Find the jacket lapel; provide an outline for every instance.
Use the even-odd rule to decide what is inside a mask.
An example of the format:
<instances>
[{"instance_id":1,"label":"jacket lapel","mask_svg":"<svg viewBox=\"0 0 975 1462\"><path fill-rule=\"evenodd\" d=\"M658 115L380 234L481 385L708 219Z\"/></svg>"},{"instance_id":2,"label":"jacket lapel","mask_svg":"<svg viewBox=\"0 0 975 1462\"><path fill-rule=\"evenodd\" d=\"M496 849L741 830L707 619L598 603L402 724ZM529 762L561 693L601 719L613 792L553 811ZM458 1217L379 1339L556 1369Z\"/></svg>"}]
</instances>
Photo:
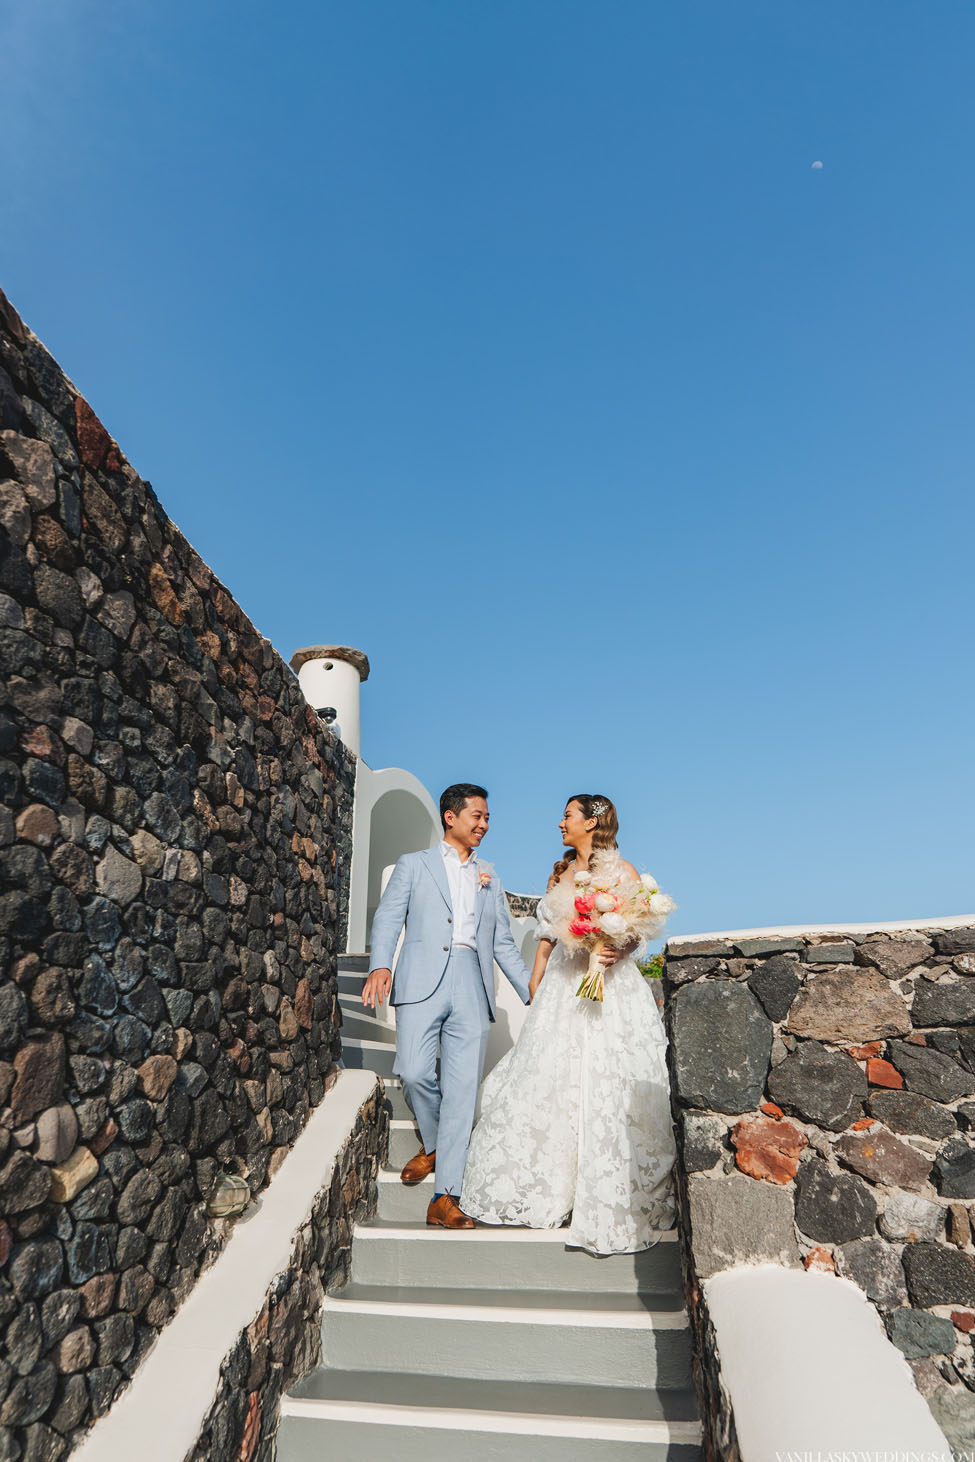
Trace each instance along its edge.
<instances>
[{"instance_id":1,"label":"jacket lapel","mask_svg":"<svg viewBox=\"0 0 975 1462\"><path fill-rule=\"evenodd\" d=\"M482 914L486 903L489 886L482 885L478 881L475 903L475 927L479 926Z\"/></svg>"},{"instance_id":2,"label":"jacket lapel","mask_svg":"<svg viewBox=\"0 0 975 1462\"><path fill-rule=\"evenodd\" d=\"M439 889L448 907L452 910L452 904L441 850L439 844L425 851L423 856L427 867Z\"/></svg>"}]
</instances>

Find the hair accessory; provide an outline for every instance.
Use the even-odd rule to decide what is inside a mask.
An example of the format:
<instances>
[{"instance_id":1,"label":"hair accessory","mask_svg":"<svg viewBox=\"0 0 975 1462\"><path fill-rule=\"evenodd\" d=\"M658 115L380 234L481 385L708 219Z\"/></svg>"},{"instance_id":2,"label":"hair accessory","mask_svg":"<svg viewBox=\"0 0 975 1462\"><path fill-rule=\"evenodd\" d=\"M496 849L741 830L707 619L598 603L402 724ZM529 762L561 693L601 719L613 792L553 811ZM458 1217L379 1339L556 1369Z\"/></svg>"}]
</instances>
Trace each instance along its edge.
<instances>
[{"instance_id":1,"label":"hair accessory","mask_svg":"<svg viewBox=\"0 0 975 1462\"><path fill-rule=\"evenodd\" d=\"M598 819L607 809L607 803L601 800L597 800L592 803L592 809L590 815L594 816Z\"/></svg>"}]
</instances>

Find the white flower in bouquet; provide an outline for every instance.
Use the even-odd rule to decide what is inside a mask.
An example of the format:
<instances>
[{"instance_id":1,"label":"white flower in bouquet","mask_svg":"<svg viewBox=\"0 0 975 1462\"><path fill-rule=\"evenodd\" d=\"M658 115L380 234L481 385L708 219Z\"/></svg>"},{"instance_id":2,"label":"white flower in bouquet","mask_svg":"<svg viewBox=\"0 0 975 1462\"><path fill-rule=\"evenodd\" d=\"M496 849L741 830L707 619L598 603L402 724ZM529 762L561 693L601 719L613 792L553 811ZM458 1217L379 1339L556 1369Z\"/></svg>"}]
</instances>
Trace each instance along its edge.
<instances>
[{"instance_id":1,"label":"white flower in bouquet","mask_svg":"<svg viewBox=\"0 0 975 1462\"><path fill-rule=\"evenodd\" d=\"M635 946L658 936L675 904L668 896L661 894L654 875L644 874L636 881L625 872L619 855L610 850L601 850L592 869L573 871L572 877L553 887L547 896L551 907L551 926L556 936L574 954L589 953L588 967L576 993L580 998L603 1001L605 970L600 958L609 947L619 950L630 944Z\"/></svg>"}]
</instances>

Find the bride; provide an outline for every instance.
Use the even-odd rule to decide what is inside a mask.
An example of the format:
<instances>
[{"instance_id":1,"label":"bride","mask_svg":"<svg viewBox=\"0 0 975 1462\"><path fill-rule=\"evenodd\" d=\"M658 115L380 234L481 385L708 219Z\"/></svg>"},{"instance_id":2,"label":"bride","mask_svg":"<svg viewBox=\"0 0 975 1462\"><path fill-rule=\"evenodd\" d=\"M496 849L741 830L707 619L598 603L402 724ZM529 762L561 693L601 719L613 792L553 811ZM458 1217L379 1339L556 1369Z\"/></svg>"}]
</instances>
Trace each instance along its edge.
<instances>
[{"instance_id":1,"label":"bride","mask_svg":"<svg viewBox=\"0 0 975 1462\"><path fill-rule=\"evenodd\" d=\"M672 1167L675 1156L665 1056L666 1038L656 1001L630 950L604 952L605 996L600 1003L576 995L589 955L573 953L557 942L553 926L554 900L570 897L576 871L595 869L625 882L640 876L617 852L617 810L606 796L571 796L559 825L567 855L556 863L537 912L539 942L529 987L532 1003L517 1043L487 1076L482 1093L482 1115L473 1133L463 1183L461 1209L484 1222L546 1228L569 1224L565 1242L603 1255L646 1249L673 1222Z\"/></svg>"}]
</instances>

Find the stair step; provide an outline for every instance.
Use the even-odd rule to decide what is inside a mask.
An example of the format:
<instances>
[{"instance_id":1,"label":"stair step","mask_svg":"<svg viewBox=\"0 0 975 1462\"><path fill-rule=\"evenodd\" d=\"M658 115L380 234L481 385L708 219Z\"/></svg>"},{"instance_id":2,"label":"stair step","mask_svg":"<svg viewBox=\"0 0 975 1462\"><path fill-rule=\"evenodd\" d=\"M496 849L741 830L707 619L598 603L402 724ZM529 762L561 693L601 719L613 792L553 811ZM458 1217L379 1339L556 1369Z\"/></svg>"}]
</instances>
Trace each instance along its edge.
<instances>
[{"instance_id":1,"label":"stair step","mask_svg":"<svg viewBox=\"0 0 975 1462\"><path fill-rule=\"evenodd\" d=\"M338 991L340 999L344 996L361 996L365 978L364 974L343 972L340 968L338 975Z\"/></svg>"},{"instance_id":2,"label":"stair step","mask_svg":"<svg viewBox=\"0 0 975 1462\"><path fill-rule=\"evenodd\" d=\"M596 1417L634 1421L669 1421L696 1422L698 1415L696 1397L692 1390L653 1391L641 1386L633 1388L515 1381L491 1381L404 1372L346 1371L320 1367L296 1383L289 1399L332 1400L383 1405L475 1410L518 1415Z\"/></svg>"},{"instance_id":3,"label":"stair step","mask_svg":"<svg viewBox=\"0 0 975 1462\"><path fill-rule=\"evenodd\" d=\"M536 1229L484 1224L479 1221L476 1230L459 1232L428 1228L423 1222L407 1220L398 1221L381 1219L378 1215L356 1226L356 1232L365 1229L391 1235L402 1234L417 1237L423 1234L439 1242L458 1243L492 1240L498 1243L514 1241L560 1244L564 1246L566 1242L567 1226L557 1229ZM661 1231L656 1242L663 1245L679 1244L675 1230ZM615 1256L590 1256L596 1263L604 1263ZM380 1181L392 1180L392 1174L385 1170L379 1174Z\"/></svg>"},{"instance_id":4,"label":"stair step","mask_svg":"<svg viewBox=\"0 0 975 1462\"><path fill-rule=\"evenodd\" d=\"M380 1007L369 1007L364 1005L361 998L361 987L351 992L339 992L339 1005L344 1014L361 1016L375 1021L385 1029L395 1032L395 1019L388 1018L391 1014L391 1008L385 1005Z\"/></svg>"},{"instance_id":5,"label":"stair step","mask_svg":"<svg viewBox=\"0 0 975 1462\"><path fill-rule=\"evenodd\" d=\"M400 1168L390 1165L378 1173L378 1192L377 1217L382 1220L424 1222L428 1206L434 1195L434 1173L418 1184L409 1186L400 1181Z\"/></svg>"},{"instance_id":6,"label":"stair step","mask_svg":"<svg viewBox=\"0 0 975 1462\"><path fill-rule=\"evenodd\" d=\"M398 1225L414 1223L422 1224L425 1219L426 1209L433 1196L435 1176L433 1172L418 1184L404 1185L399 1177L402 1165L392 1154L386 1167L378 1174L378 1201L376 1218L382 1222ZM505 1236L532 1231L504 1227L495 1230ZM395 1094L399 1099L393 1109L409 1112L401 1091ZM565 1229L549 1231L563 1236L561 1242L565 1243ZM391 1145L391 1154L402 1150ZM479 1228L478 1232L491 1232L490 1228Z\"/></svg>"},{"instance_id":7,"label":"stair step","mask_svg":"<svg viewBox=\"0 0 975 1462\"><path fill-rule=\"evenodd\" d=\"M442 1292L349 1285L343 1292L325 1298L323 1321L323 1364L336 1369L394 1370L408 1354L414 1369L424 1374L465 1377L687 1390L691 1384L691 1348L687 1317L672 1296L664 1297L664 1309L649 1310L632 1295L562 1295L558 1304L549 1303L556 1296L520 1290L502 1298L498 1291L467 1291L459 1301L447 1301Z\"/></svg>"},{"instance_id":8,"label":"stair step","mask_svg":"<svg viewBox=\"0 0 975 1462\"><path fill-rule=\"evenodd\" d=\"M688 1323L683 1308L683 1298L672 1291L668 1294L625 1292L556 1290L516 1287L502 1289L474 1287L455 1288L445 1297L440 1286L364 1284L351 1280L328 1296L344 1305L353 1303L359 1306L441 1306L510 1311L524 1310L577 1312L643 1316L650 1314L669 1317L666 1328L681 1328Z\"/></svg>"},{"instance_id":9,"label":"stair step","mask_svg":"<svg viewBox=\"0 0 975 1462\"><path fill-rule=\"evenodd\" d=\"M391 1124L388 1164L388 1170L399 1172L406 1163L419 1152L421 1141L415 1122L411 1120L394 1119Z\"/></svg>"},{"instance_id":10,"label":"stair step","mask_svg":"<svg viewBox=\"0 0 975 1462\"><path fill-rule=\"evenodd\" d=\"M341 1029L343 1043L352 1038L375 1040L387 1045L395 1046L396 1035L395 1028L377 1020L366 1012L360 1003L358 1010L350 1010L343 1006Z\"/></svg>"},{"instance_id":11,"label":"stair step","mask_svg":"<svg viewBox=\"0 0 975 1462\"><path fill-rule=\"evenodd\" d=\"M337 956L337 968L339 973L360 973L364 975L368 974L370 967L370 955L363 953L353 954L345 953Z\"/></svg>"},{"instance_id":12,"label":"stair step","mask_svg":"<svg viewBox=\"0 0 975 1462\"><path fill-rule=\"evenodd\" d=\"M303 1380L282 1403L282 1422L278 1437L279 1462L308 1462L321 1456L326 1424L329 1449L342 1438L363 1462L389 1456L425 1462L435 1447L462 1445L464 1456L484 1462L500 1459L569 1458L573 1462L649 1462L653 1459L688 1462L699 1457L700 1431L693 1392L682 1390L659 1392L636 1388L493 1381L391 1372L383 1373L319 1369Z\"/></svg>"},{"instance_id":13,"label":"stair step","mask_svg":"<svg viewBox=\"0 0 975 1462\"><path fill-rule=\"evenodd\" d=\"M672 1233L665 1234L653 1248L634 1254L598 1257L565 1247L565 1230L538 1231L479 1227L473 1231L454 1233L428 1227L422 1222L403 1224L375 1222L356 1226L352 1251L352 1280L360 1284L437 1286L448 1289L476 1287L484 1289L528 1287L537 1290L559 1289L592 1292L682 1295L679 1248Z\"/></svg>"},{"instance_id":14,"label":"stair step","mask_svg":"<svg viewBox=\"0 0 975 1462\"><path fill-rule=\"evenodd\" d=\"M699 1437L692 1424L648 1423L636 1433L639 1440L617 1440L607 1424L600 1431L590 1423L582 1436L574 1436L554 1418L546 1435L538 1424L531 1428L518 1427L519 1419L492 1425L475 1415L452 1423L439 1418L434 1425L402 1424L394 1411L362 1405L355 1420L340 1420L334 1411L329 1416L326 1403L283 1403L276 1452L278 1462L322 1462L322 1458L350 1454L360 1462L430 1462L446 1444L457 1449L464 1462L699 1462L703 1455L699 1442L680 1439L686 1428L691 1436ZM324 1408L324 1416L293 1415L290 1406ZM347 1407L340 1410L339 1415L350 1415Z\"/></svg>"},{"instance_id":15,"label":"stair step","mask_svg":"<svg viewBox=\"0 0 975 1462\"><path fill-rule=\"evenodd\" d=\"M344 1065L348 1068L371 1070L385 1078L392 1075L395 1058L395 1046L389 1044L385 1041L353 1037L342 1042L342 1056Z\"/></svg>"},{"instance_id":16,"label":"stair step","mask_svg":"<svg viewBox=\"0 0 975 1462\"><path fill-rule=\"evenodd\" d=\"M384 1083L387 1108L393 1121L413 1120L413 1115L406 1101L399 1078L384 1078Z\"/></svg>"}]
</instances>

